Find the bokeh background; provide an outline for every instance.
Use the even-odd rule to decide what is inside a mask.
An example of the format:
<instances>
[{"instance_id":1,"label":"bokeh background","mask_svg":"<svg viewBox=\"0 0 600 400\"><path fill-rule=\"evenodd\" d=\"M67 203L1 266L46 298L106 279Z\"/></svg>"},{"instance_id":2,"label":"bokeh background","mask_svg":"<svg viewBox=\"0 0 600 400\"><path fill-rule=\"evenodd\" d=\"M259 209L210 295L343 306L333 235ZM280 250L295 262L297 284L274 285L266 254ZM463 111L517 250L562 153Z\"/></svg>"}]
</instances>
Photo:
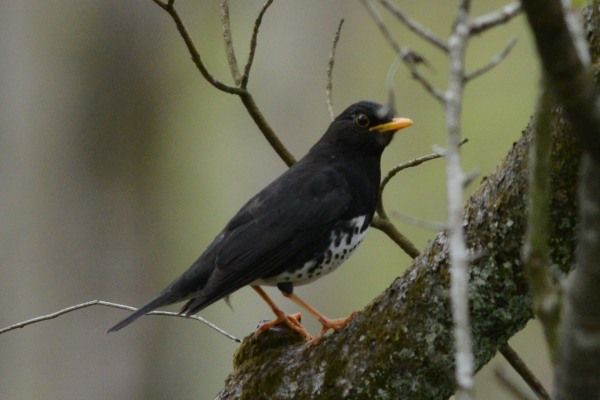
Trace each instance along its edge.
<instances>
[{"instance_id":1,"label":"bokeh background","mask_svg":"<svg viewBox=\"0 0 600 400\"><path fill-rule=\"evenodd\" d=\"M199 76L169 16L149 0L0 1L0 327L94 298L139 306L187 268L245 200L286 169L245 112L237 97L216 91ZM223 385L237 345L197 322L150 316L116 334L106 335L104 331L127 313L113 309L91 308L0 336L0 399L211 399ZM264 17L250 88L266 117L295 156L302 156L323 132L329 121L325 100L326 67L333 35L340 18L345 17L334 73L334 104L337 111L358 99L386 100L385 76L394 56L359 1L277 0ZM523 16L472 41L468 53L469 69L484 64L514 36L519 42L510 57L496 69L469 85L465 94L464 135L470 139L463 152L465 170L491 173L525 126L534 106L539 73ZM411 260L383 234L373 230L352 259L341 269L298 292L332 317L361 309L409 266ZM399 113L415 120L415 126L397 137L383 157L383 171L398 163L431 152L432 146L446 143L442 108L401 69L396 80ZM389 211L430 221L445 220L444 162L438 160L400 174L388 187L384 200ZM210 71L221 80L230 82L222 41L218 1L176 1ZM259 320L270 318L269 311L250 289L242 289L232 297L233 311L220 301L200 314L241 338L253 331ZM404 10L443 37L449 32L457 2L398 0ZM510 341L547 386L551 378L542 337L535 321ZM232 29L239 61L244 63L253 22L263 1L231 1ZM443 55L408 32L384 13L398 40L424 54L432 67L423 71L443 88L448 66ZM476 392L487 400L510 398L493 377L493 369L507 365L498 357L477 375ZM422 249L435 233L398 218L396 225ZM489 12L503 4L501 0L474 1L474 14ZM271 290L287 312L297 309ZM314 331L319 328L310 320L307 326Z\"/></svg>"}]
</instances>

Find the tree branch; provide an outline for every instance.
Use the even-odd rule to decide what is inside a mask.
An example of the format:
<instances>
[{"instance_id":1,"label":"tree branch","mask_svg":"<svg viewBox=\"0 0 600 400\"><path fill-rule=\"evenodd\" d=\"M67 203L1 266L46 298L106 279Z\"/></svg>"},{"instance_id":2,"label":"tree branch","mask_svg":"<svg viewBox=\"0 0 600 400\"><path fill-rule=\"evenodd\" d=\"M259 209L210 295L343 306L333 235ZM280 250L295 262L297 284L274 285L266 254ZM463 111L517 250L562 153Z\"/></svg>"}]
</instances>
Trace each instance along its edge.
<instances>
[{"instance_id":1,"label":"tree branch","mask_svg":"<svg viewBox=\"0 0 600 400\"><path fill-rule=\"evenodd\" d=\"M335 61L335 57L337 46L340 36L341 31L344 21L343 17L339 23L332 42L332 47L328 63L327 70L326 98L327 105L331 120L333 121L335 115L333 107L332 91L333 89L333 70Z\"/></svg>"},{"instance_id":2,"label":"tree branch","mask_svg":"<svg viewBox=\"0 0 600 400\"><path fill-rule=\"evenodd\" d=\"M455 350L455 376L457 387L456 396L457 400L468 400L472 398L473 385L474 361L468 297L469 279L468 273L469 263L469 254L466 244L463 227L463 190L465 182L465 175L461 166L459 147L461 136L462 95L465 83L465 66L466 50L469 38L468 17L470 6L470 0L462 0L459 6L453 32L448 41L449 45L450 72L448 88L445 95L446 103L446 120L448 147L445 157L446 161L446 177L448 213L447 227L448 231L451 281L450 293L454 326Z\"/></svg>"},{"instance_id":3,"label":"tree branch","mask_svg":"<svg viewBox=\"0 0 600 400\"><path fill-rule=\"evenodd\" d=\"M378 216L374 216L372 221L371 226L382 231L391 239L407 254L412 258L417 257L420 253L413 243L401 233L389 219Z\"/></svg>"},{"instance_id":4,"label":"tree branch","mask_svg":"<svg viewBox=\"0 0 600 400\"><path fill-rule=\"evenodd\" d=\"M526 392L520 386L515 383L511 377L504 368L497 368L493 371L497 380L506 391L512 395L515 399L520 400L536 400L533 396ZM537 399L542 400L541 397Z\"/></svg>"},{"instance_id":5,"label":"tree branch","mask_svg":"<svg viewBox=\"0 0 600 400\"><path fill-rule=\"evenodd\" d=\"M387 0L379 0L383 6L409 29L417 35L439 49L448 54L449 50L447 44L442 39L438 37L425 27L410 18L395 4Z\"/></svg>"},{"instance_id":6,"label":"tree branch","mask_svg":"<svg viewBox=\"0 0 600 400\"><path fill-rule=\"evenodd\" d=\"M523 6L530 24L547 81L554 97L563 107L584 154L582 161L582 171L579 184L580 224L578 239L577 268L567 280L564 313L561 329L559 361L555 371L555 392L557 400L600 397L600 322L600 235L600 100L592 79L592 72L589 68L589 56L583 46L579 45L582 41L582 29L568 25L575 23L567 13L561 0L523 0ZM595 0L588 10L588 36L592 43L592 49L597 51L598 11L599 1ZM598 67L593 72L598 80Z\"/></svg>"},{"instance_id":7,"label":"tree branch","mask_svg":"<svg viewBox=\"0 0 600 400\"><path fill-rule=\"evenodd\" d=\"M502 7L501 9L481 16L474 19L470 22L469 27L470 35L475 35L480 34L499 25L507 23L520 13L521 9L521 4L518 0Z\"/></svg>"},{"instance_id":8,"label":"tree branch","mask_svg":"<svg viewBox=\"0 0 600 400\"><path fill-rule=\"evenodd\" d=\"M544 89L539 101L537 116L534 122L534 137L529 162L530 162L528 227L525 243L523 247L523 261L533 296L533 309L540 320L547 342L551 360L555 364L557 360L558 343L558 328L560 321L560 294L558 288L553 282L550 269L551 265L550 261L548 227L550 220L550 180L548 174L550 167L550 150L552 146L549 123L552 104L551 95Z\"/></svg>"},{"instance_id":9,"label":"tree branch","mask_svg":"<svg viewBox=\"0 0 600 400\"><path fill-rule=\"evenodd\" d=\"M371 0L360 0L365 7L386 40L402 60L411 73L412 78L419 82L424 89L435 99L443 105L445 101L444 93L437 88L422 75L417 68L417 64L414 59L416 53L409 49L401 46L393 37L380 15L373 5ZM423 60L419 55L418 59Z\"/></svg>"},{"instance_id":10,"label":"tree branch","mask_svg":"<svg viewBox=\"0 0 600 400\"><path fill-rule=\"evenodd\" d=\"M217 89L227 93L239 96L248 113L269 143L283 161L289 166L295 164L295 159L278 137L267 121L255 102L253 97L246 87L248 81L256 47L258 31L265 12L273 0L267 0L263 6L255 23L250 48L250 52L239 87L232 87L224 84L213 77L208 71L204 65L197 49L182 20L174 6L174 1L171 0L166 4L158 0L151 0L156 4L167 12L171 17L175 23L177 29L185 43L194 63L199 71L206 80Z\"/></svg>"},{"instance_id":11,"label":"tree branch","mask_svg":"<svg viewBox=\"0 0 600 400\"><path fill-rule=\"evenodd\" d=\"M170 15L174 22L180 35L184 41L187 48L195 65L206 81L219 90L227 93L240 95L243 91L242 89L235 87L229 86L219 81L212 76L204 64L201 57L182 20L174 6L174 2L170 2L165 5L157 0L152 0L162 8Z\"/></svg>"},{"instance_id":12,"label":"tree branch","mask_svg":"<svg viewBox=\"0 0 600 400\"><path fill-rule=\"evenodd\" d=\"M513 38L505 47L503 50L496 55L485 65L471 72L466 74L465 79L466 82L470 81L477 78L491 70L500 64L509 54L516 44L517 42L516 38Z\"/></svg>"},{"instance_id":13,"label":"tree branch","mask_svg":"<svg viewBox=\"0 0 600 400\"><path fill-rule=\"evenodd\" d=\"M285 163L288 167L294 164L296 161L294 157L287 149L267 122L261 111L256 104L252 95L249 92L245 91L239 96L249 114L261 131L268 142L278 155Z\"/></svg>"},{"instance_id":14,"label":"tree branch","mask_svg":"<svg viewBox=\"0 0 600 400\"><path fill-rule=\"evenodd\" d=\"M246 338L235 356L233 371L218 399L266 398L275 400L325 398L364 399L383 397L409 399L447 399L456 389L452 374L454 367L452 325L448 295L449 281L448 236L441 231L402 278L398 279L351 322L345 330L327 337L317 347L307 347L300 338L284 329ZM531 131L528 127L526 136L515 144L498 170L484 180L468 202L465 209L465 232L469 247L479 252L480 256L472 264L470 271L470 299L476 368L483 366L513 334L522 328L531 316L527 285L520 260L521 246L525 231L526 217L527 160ZM552 154L552 221L551 228L553 261L566 271L573 263L575 215L575 193L578 153L560 114L555 111L552 118L552 127L555 139Z\"/></svg>"},{"instance_id":15,"label":"tree branch","mask_svg":"<svg viewBox=\"0 0 600 400\"><path fill-rule=\"evenodd\" d=\"M10 331L22 328L30 325L49 320L54 319L65 314L81 309L93 306L101 306L131 311L136 311L137 308L121 304L100 300L92 300L90 301L67 307L52 313L40 316L11 325L4 328L0 329L0 335ZM231 340L239 343L240 339L227 332L204 318L196 315L185 315L178 313L163 311L153 311L146 314L150 315L168 316L194 320L201 322Z\"/></svg>"},{"instance_id":16,"label":"tree branch","mask_svg":"<svg viewBox=\"0 0 600 400\"><path fill-rule=\"evenodd\" d=\"M515 351L507 344L506 344L500 348L500 352L512 367L521 377L540 400L551 400L550 396L541 383L535 376Z\"/></svg>"},{"instance_id":17,"label":"tree branch","mask_svg":"<svg viewBox=\"0 0 600 400\"><path fill-rule=\"evenodd\" d=\"M418 166L428 161L444 157L444 153L436 152L413 159L398 165L389 170L382 180L380 186L380 194L378 200L377 209L377 213L383 217L387 219L387 214L384 207L383 202L383 194L384 190L391 179L397 175L402 170ZM466 138L462 139L458 146L461 146L469 141Z\"/></svg>"},{"instance_id":18,"label":"tree branch","mask_svg":"<svg viewBox=\"0 0 600 400\"><path fill-rule=\"evenodd\" d=\"M239 86L241 82L241 75L239 69L237 60L235 54L232 37L230 24L229 9L229 5L228 0L220 0L220 5L221 23L223 31L223 37L225 45L226 54L232 77L236 85Z\"/></svg>"},{"instance_id":19,"label":"tree branch","mask_svg":"<svg viewBox=\"0 0 600 400\"><path fill-rule=\"evenodd\" d=\"M261 26L263 17L267 10L273 2L273 0L267 0L264 4L259 13L255 21L254 25L250 44L250 48L248 57L247 62L244 68L244 72L242 76L240 86L245 89L247 86L254 58L257 45L257 39L260 26Z\"/></svg>"},{"instance_id":20,"label":"tree branch","mask_svg":"<svg viewBox=\"0 0 600 400\"><path fill-rule=\"evenodd\" d=\"M530 24L547 81L555 97L565 108L565 113L574 127L574 132L585 149L596 161L600 161L600 109L597 91L589 71L579 56L578 51L569 29L561 0L523 0L522 4Z\"/></svg>"}]
</instances>

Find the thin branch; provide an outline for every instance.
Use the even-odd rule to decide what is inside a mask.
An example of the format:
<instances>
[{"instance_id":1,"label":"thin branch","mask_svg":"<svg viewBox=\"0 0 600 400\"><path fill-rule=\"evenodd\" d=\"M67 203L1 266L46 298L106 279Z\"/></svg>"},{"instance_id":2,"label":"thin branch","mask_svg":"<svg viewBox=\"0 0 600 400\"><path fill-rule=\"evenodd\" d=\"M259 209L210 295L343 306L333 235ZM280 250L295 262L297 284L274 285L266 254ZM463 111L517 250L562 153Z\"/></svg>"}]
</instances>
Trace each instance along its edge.
<instances>
[{"instance_id":1,"label":"thin branch","mask_svg":"<svg viewBox=\"0 0 600 400\"><path fill-rule=\"evenodd\" d=\"M422 75L421 75L416 66L413 55L415 54L413 51L406 47L402 47L393 37L390 31L385 24L381 16L372 4L370 0L360 0L365 7L386 40L403 61L411 73L411 77L421 84L423 88L439 102L444 105L446 100L444 94L444 93L437 88Z\"/></svg>"},{"instance_id":2,"label":"thin branch","mask_svg":"<svg viewBox=\"0 0 600 400\"><path fill-rule=\"evenodd\" d=\"M4 328L0 329L0 335L10 331L22 328L30 325L49 320L54 319L65 314L81 309L93 306L101 306L132 311L138 310L134 307L101 300L92 300L87 302L82 303L65 308L49 314L40 316L14 324ZM232 341L239 343L240 339L220 328L211 322L199 316L195 315L188 316L177 313L164 311L153 311L146 314L148 315L155 315L176 317L194 320L201 322L206 325L215 330Z\"/></svg>"},{"instance_id":3,"label":"thin branch","mask_svg":"<svg viewBox=\"0 0 600 400\"><path fill-rule=\"evenodd\" d=\"M401 233L389 219L383 218L381 216L375 215L371 223L371 226L385 233L391 239L407 254L412 258L416 258L420 253L419 251L413 243Z\"/></svg>"},{"instance_id":4,"label":"thin branch","mask_svg":"<svg viewBox=\"0 0 600 400\"><path fill-rule=\"evenodd\" d=\"M159 0L152 0L152 1L164 10L167 10L168 7L170 7L170 5L168 5L165 3Z\"/></svg>"},{"instance_id":5,"label":"thin branch","mask_svg":"<svg viewBox=\"0 0 600 400\"><path fill-rule=\"evenodd\" d=\"M600 115L599 98L586 62L590 60L588 55L581 57L582 46L576 44L582 40L573 37L574 30L569 28L568 21L572 20L566 16L562 1L556 0L539 1L523 0L523 8L531 27L541 61L549 86L556 98L560 100L579 140L583 147L596 161L600 161L600 141L597 136L600 131Z\"/></svg>"},{"instance_id":6,"label":"thin branch","mask_svg":"<svg viewBox=\"0 0 600 400\"><path fill-rule=\"evenodd\" d=\"M447 53L449 51L446 43L425 27L408 17L397 5L387 0L379 0L382 5L392 14L397 18L409 29L413 32L439 49Z\"/></svg>"},{"instance_id":7,"label":"thin branch","mask_svg":"<svg viewBox=\"0 0 600 400\"><path fill-rule=\"evenodd\" d=\"M255 21L254 25L250 44L250 48L248 57L241 80L240 86L245 89L247 86L254 58L257 45L257 40L259 29L261 25L263 17L267 10L273 2L273 0L267 0L262 7Z\"/></svg>"},{"instance_id":8,"label":"thin branch","mask_svg":"<svg viewBox=\"0 0 600 400\"><path fill-rule=\"evenodd\" d=\"M332 93L333 85L333 70L335 62L335 57L337 46L340 36L341 31L344 21L343 17L339 23L332 42L332 47L328 63L327 70L326 98L327 105L330 116L332 121L334 119L335 115L333 107Z\"/></svg>"},{"instance_id":9,"label":"thin branch","mask_svg":"<svg viewBox=\"0 0 600 400\"><path fill-rule=\"evenodd\" d=\"M469 29L470 35L477 35L499 25L507 23L520 13L521 9L521 1L515 1L504 6L500 9L473 19L469 25Z\"/></svg>"},{"instance_id":10,"label":"thin branch","mask_svg":"<svg viewBox=\"0 0 600 400\"><path fill-rule=\"evenodd\" d=\"M442 231L446 229L445 223L434 221L427 220L393 210L391 213L391 217L395 219L399 219L408 224L427 230L431 231L436 232Z\"/></svg>"},{"instance_id":11,"label":"thin branch","mask_svg":"<svg viewBox=\"0 0 600 400\"><path fill-rule=\"evenodd\" d=\"M249 58L239 87L230 87L218 81L212 77L205 67L202 61L198 51L174 6L174 1L170 1L166 5L158 0L152 0L167 12L171 17L175 23L180 34L186 45L194 63L204 78L216 88L227 93L234 94L239 96L247 111L264 136L282 160L289 166L295 163L295 159L283 144L268 123L260 110L256 104L253 97L245 88L248 78L254 56L258 31L263 16L267 8L272 2L272 0L268 0L263 7L255 23Z\"/></svg>"},{"instance_id":12,"label":"thin branch","mask_svg":"<svg viewBox=\"0 0 600 400\"><path fill-rule=\"evenodd\" d=\"M444 157L444 154L440 152L435 152L430 154L413 159L398 165L389 170L382 180L380 186L380 191L379 200L377 206L377 212L381 215L385 217L386 213L382 202L383 192L389 181L401 171L410 168L418 166L428 161ZM466 137L460 141L459 146L461 146L469 141Z\"/></svg>"},{"instance_id":13,"label":"thin branch","mask_svg":"<svg viewBox=\"0 0 600 400\"><path fill-rule=\"evenodd\" d=\"M541 400L551 400L550 396L541 383L516 352L510 345L506 344L501 346L499 350L503 356L512 367L521 377L536 395Z\"/></svg>"},{"instance_id":14,"label":"thin branch","mask_svg":"<svg viewBox=\"0 0 600 400\"><path fill-rule=\"evenodd\" d=\"M518 39L512 38L503 50L497 54L485 65L471 72L466 74L465 79L466 82L470 81L477 78L486 73L492 69L497 66L503 61L504 61L516 44Z\"/></svg>"},{"instance_id":15,"label":"thin branch","mask_svg":"<svg viewBox=\"0 0 600 400\"><path fill-rule=\"evenodd\" d=\"M223 37L225 45L225 50L228 62L232 77L236 85L239 86L241 81L241 75L239 69L237 60L235 54L232 37L230 24L229 7L228 0L220 0L220 7L221 23L223 31Z\"/></svg>"},{"instance_id":16,"label":"thin branch","mask_svg":"<svg viewBox=\"0 0 600 400\"><path fill-rule=\"evenodd\" d=\"M174 6L174 2L170 2L166 5L165 5L157 0L152 0L169 14L175 23L178 31L184 41L194 63L206 81L216 88L227 93L240 95L243 91L243 89L226 85L213 77L209 72L203 62L200 55L183 22Z\"/></svg>"},{"instance_id":17,"label":"thin branch","mask_svg":"<svg viewBox=\"0 0 600 400\"><path fill-rule=\"evenodd\" d=\"M535 398L528 393L525 392L517 383L513 381L504 368L495 368L494 373L496 378L503 388L508 392L515 398L519 400L535 400Z\"/></svg>"},{"instance_id":18,"label":"thin branch","mask_svg":"<svg viewBox=\"0 0 600 400\"><path fill-rule=\"evenodd\" d=\"M388 101L387 106L393 113L396 108L396 99L394 87L394 83L396 75L399 69L400 65L403 59L398 55L394 60L390 66L386 78L386 84L385 84L388 94Z\"/></svg>"},{"instance_id":19,"label":"thin branch","mask_svg":"<svg viewBox=\"0 0 600 400\"><path fill-rule=\"evenodd\" d=\"M296 161L294 157L285 146L267 122L261 111L256 104L252 95L248 91L244 91L239 96L247 111L271 146L276 152L281 159L285 162L288 167L294 164Z\"/></svg>"},{"instance_id":20,"label":"thin branch","mask_svg":"<svg viewBox=\"0 0 600 400\"><path fill-rule=\"evenodd\" d=\"M559 335L558 331L560 322L561 297L558 288L554 283L549 268L551 264L549 249L549 236L548 227L550 223L550 197L551 193L549 172L552 141L550 134L550 117L552 102L551 95L544 89L539 102L533 132L534 138L530 152L529 201L527 232L523 252L524 267L532 293L533 301L533 310L539 318L543 328L552 361L555 365L558 359Z\"/></svg>"},{"instance_id":21,"label":"thin branch","mask_svg":"<svg viewBox=\"0 0 600 400\"><path fill-rule=\"evenodd\" d=\"M472 398L474 365L468 295L468 279L469 255L466 245L463 227L463 187L465 180L465 175L462 169L459 150L461 128L462 96L465 82L464 77L466 49L469 37L468 20L468 15L470 7L470 0L462 0L459 6L453 30L448 42L449 46L450 72L448 88L446 94L446 120L448 143L446 157L446 176L448 203L448 226L451 281L450 295L451 300L455 342L455 376L457 387L456 396L457 400L467 400Z\"/></svg>"}]
</instances>

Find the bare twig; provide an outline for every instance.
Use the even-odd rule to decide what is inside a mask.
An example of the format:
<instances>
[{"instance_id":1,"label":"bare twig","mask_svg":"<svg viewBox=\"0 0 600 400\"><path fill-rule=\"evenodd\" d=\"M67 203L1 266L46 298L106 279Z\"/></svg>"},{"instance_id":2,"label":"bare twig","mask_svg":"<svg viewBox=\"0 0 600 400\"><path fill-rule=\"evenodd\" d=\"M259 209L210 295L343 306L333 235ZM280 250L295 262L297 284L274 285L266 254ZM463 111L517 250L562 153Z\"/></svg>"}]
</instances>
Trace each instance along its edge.
<instances>
[{"instance_id":1,"label":"bare twig","mask_svg":"<svg viewBox=\"0 0 600 400\"><path fill-rule=\"evenodd\" d=\"M402 220L406 223L420 228L435 232L446 230L446 226L443 222L431 221L409 215L398 211L392 210L390 213L392 218Z\"/></svg>"},{"instance_id":2,"label":"bare twig","mask_svg":"<svg viewBox=\"0 0 600 400\"><path fill-rule=\"evenodd\" d=\"M504 6L500 9L490 13L475 18L470 22L469 27L470 35L476 35L484 32L494 27L508 22L520 13L521 9L521 4L519 0Z\"/></svg>"},{"instance_id":3,"label":"bare twig","mask_svg":"<svg viewBox=\"0 0 600 400\"><path fill-rule=\"evenodd\" d=\"M549 236L548 227L550 223L550 178L548 174L550 167L550 155L552 147L552 140L549 133L550 127L552 101L550 93L544 89L539 101L533 132L534 138L530 151L529 204L527 229L523 253L524 265L533 297L533 308L542 325L547 342L551 360L555 364L558 358L557 354L559 343L558 329L560 322L560 293L552 278L549 268L551 264L549 249Z\"/></svg>"},{"instance_id":4,"label":"bare twig","mask_svg":"<svg viewBox=\"0 0 600 400\"><path fill-rule=\"evenodd\" d=\"M335 61L335 57L337 46L340 36L341 31L344 21L343 17L339 23L332 42L332 47L328 63L327 70L326 98L328 110L332 121L335 116L333 105L332 95L333 83L333 70Z\"/></svg>"},{"instance_id":5,"label":"bare twig","mask_svg":"<svg viewBox=\"0 0 600 400\"><path fill-rule=\"evenodd\" d=\"M397 165L393 168L388 171L381 181L381 185L379 187L379 199L377 203L377 213L383 218L388 218L385 209L383 205L383 192L385 188L392 178L399 172L406 169L418 166L428 161L434 160L438 158L444 157L444 154L440 152L431 153ZM469 139L464 139L460 142L459 147L466 143Z\"/></svg>"},{"instance_id":6,"label":"bare twig","mask_svg":"<svg viewBox=\"0 0 600 400\"><path fill-rule=\"evenodd\" d=\"M249 114L261 131L271 146L288 167L294 164L296 161L294 157L287 149L267 122L261 111L256 104L252 95L247 91L245 91L239 95L246 109Z\"/></svg>"},{"instance_id":7,"label":"bare twig","mask_svg":"<svg viewBox=\"0 0 600 400\"><path fill-rule=\"evenodd\" d=\"M381 216L375 215L371 223L371 226L383 232L389 236L402 250L412 258L416 258L420 253L414 244L401 233L389 219L380 217Z\"/></svg>"},{"instance_id":8,"label":"bare twig","mask_svg":"<svg viewBox=\"0 0 600 400\"><path fill-rule=\"evenodd\" d=\"M360 0L363 4L376 24L386 40L404 62L411 74L411 77L421 84L423 88L439 102L443 104L445 103L444 93L437 88L422 75L418 70L413 56L414 52L406 47L402 47L393 37L390 31L385 24L381 16L370 1L372 0Z\"/></svg>"},{"instance_id":9,"label":"bare twig","mask_svg":"<svg viewBox=\"0 0 600 400\"><path fill-rule=\"evenodd\" d=\"M232 77L236 85L239 86L241 81L241 75L239 69L237 60L235 54L232 37L230 24L229 7L228 0L220 0L220 5L221 23L223 31L223 37L225 45L226 54L228 62Z\"/></svg>"},{"instance_id":10,"label":"bare twig","mask_svg":"<svg viewBox=\"0 0 600 400\"><path fill-rule=\"evenodd\" d=\"M170 6L165 3L159 0L152 0L153 2L163 9L165 10Z\"/></svg>"},{"instance_id":11,"label":"bare twig","mask_svg":"<svg viewBox=\"0 0 600 400\"><path fill-rule=\"evenodd\" d=\"M507 373L504 368L495 368L494 371L495 377L505 390L509 392L512 396L518 400L535 400L535 398L528 393L525 392Z\"/></svg>"},{"instance_id":12,"label":"bare twig","mask_svg":"<svg viewBox=\"0 0 600 400\"><path fill-rule=\"evenodd\" d=\"M0 329L0 335L10 331L25 327L30 325L49 320L54 319L65 314L81 309L93 306L101 306L132 311L138 310L134 307L101 300L92 300L87 302L82 303L65 308L49 314L40 316L14 324L4 328ZM240 339L225 331L206 319L196 315L192 315L188 316L177 313L164 311L152 311L146 315L155 315L177 317L199 321L213 329L234 342L241 342Z\"/></svg>"},{"instance_id":13,"label":"bare twig","mask_svg":"<svg viewBox=\"0 0 600 400\"><path fill-rule=\"evenodd\" d=\"M395 77L399 69L402 60L399 54L390 66L386 78L386 87L388 94L388 100L387 107L392 111L394 111L396 106L396 98L395 94L394 85Z\"/></svg>"},{"instance_id":14,"label":"bare twig","mask_svg":"<svg viewBox=\"0 0 600 400\"><path fill-rule=\"evenodd\" d=\"M282 160L289 166L295 163L295 159L283 144L266 120L257 105L251 93L246 90L246 87L256 47L257 34L264 14L273 0L267 0L255 22L248 60L241 80L240 87L232 87L224 84L213 77L206 68L194 43L174 6L174 1L171 0L166 4L158 0L151 0L156 4L167 12L171 17L175 23L179 33L186 45L194 63L199 71L206 80L216 88L226 93L238 95L245 107L247 111L264 136Z\"/></svg>"},{"instance_id":15,"label":"bare twig","mask_svg":"<svg viewBox=\"0 0 600 400\"><path fill-rule=\"evenodd\" d=\"M467 82L476 78L486 73L498 65L506 58L517 43L517 38L512 38L503 50L497 54L485 65L471 72L466 74L465 79Z\"/></svg>"},{"instance_id":16,"label":"bare twig","mask_svg":"<svg viewBox=\"0 0 600 400\"><path fill-rule=\"evenodd\" d=\"M248 57L247 62L244 68L244 72L241 78L240 86L245 89L247 86L254 58L257 45L257 40L259 29L261 25L263 17L267 10L273 2L273 0L267 0L262 7L255 21L254 25L250 44L250 48Z\"/></svg>"},{"instance_id":17,"label":"bare twig","mask_svg":"<svg viewBox=\"0 0 600 400\"><path fill-rule=\"evenodd\" d=\"M380 187L380 194L378 203L377 207L377 211L380 215L385 216L386 214L383 205L382 200L383 192L385 188L391 179L402 170L418 166L428 161L444 157L444 153L436 152L413 159L398 165L389 170L382 180ZM469 140L465 138L460 141L459 146L461 146Z\"/></svg>"},{"instance_id":18,"label":"bare twig","mask_svg":"<svg viewBox=\"0 0 600 400\"><path fill-rule=\"evenodd\" d=\"M506 343L505 345L501 346L499 350L502 355L527 384L540 400L551 400L550 396L541 383L516 352Z\"/></svg>"},{"instance_id":19,"label":"bare twig","mask_svg":"<svg viewBox=\"0 0 600 400\"><path fill-rule=\"evenodd\" d=\"M216 88L227 93L240 95L243 91L243 90L237 87L229 86L219 81L212 76L205 66L199 53L181 18L176 10L172 1L166 4L163 3L157 0L152 0L169 14L175 23L178 31L185 43L192 58L192 60L206 81Z\"/></svg>"},{"instance_id":20,"label":"bare twig","mask_svg":"<svg viewBox=\"0 0 600 400\"><path fill-rule=\"evenodd\" d=\"M387 0L379 0L382 5L392 14L397 18L408 28L416 34L436 47L446 53L449 51L446 43L425 27L410 18L395 4Z\"/></svg>"},{"instance_id":21,"label":"bare twig","mask_svg":"<svg viewBox=\"0 0 600 400\"><path fill-rule=\"evenodd\" d=\"M463 226L463 186L465 178L461 165L459 150L461 131L462 96L465 82L465 59L466 49L469 37L468 16L470 5L470 0L461 0L453 30L448 42L449 46L450 72L448 88L445 96L446 100L446 119L448 146L445 158L447 167L448 219L449 251L451 266L451 299L455 341L455 377L457 385L456 398L460 400L467 400L472 398L474 365L468 298L468 277L469 255L465 242Z\"/></svg>"}]
</instances>

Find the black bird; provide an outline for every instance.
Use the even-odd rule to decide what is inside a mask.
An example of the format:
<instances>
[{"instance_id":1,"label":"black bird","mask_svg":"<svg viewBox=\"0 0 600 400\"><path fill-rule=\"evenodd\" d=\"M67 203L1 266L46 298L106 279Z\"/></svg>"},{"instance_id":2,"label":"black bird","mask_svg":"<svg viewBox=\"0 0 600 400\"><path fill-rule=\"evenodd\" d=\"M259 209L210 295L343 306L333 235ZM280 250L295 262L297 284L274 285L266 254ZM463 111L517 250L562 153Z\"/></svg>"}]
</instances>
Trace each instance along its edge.
<instances>
[{"instance_id":1,"label":"black bird","mask_svg":"<svg viewBox=\"0 0 600 400\"><path fill-rule=\"evenodd\" d=\"M109 332L116 331L156 308L186 300L180 314L191 315L248 284L265 300L276 315L276 319L261 326L260 332L282 322L306 337L311 337L300 323L299 314L289 316L279 309L259 285L277 286L284 295L316 317L323 326L321 334L330 329L341 330L352 317L334 320L328 319L293 293L294 285L306 284L332 271L347 259L361 241L373 217L379 193L381 155L396 131L411 126L412 120L405 118L394 118L389 108L373 102L362 101L351 105L334 120L321 138L303 158L247 202L216 237L200 257L178 278L164 289L158 296L110 329Z\"/></svg>"}]
</instances>

